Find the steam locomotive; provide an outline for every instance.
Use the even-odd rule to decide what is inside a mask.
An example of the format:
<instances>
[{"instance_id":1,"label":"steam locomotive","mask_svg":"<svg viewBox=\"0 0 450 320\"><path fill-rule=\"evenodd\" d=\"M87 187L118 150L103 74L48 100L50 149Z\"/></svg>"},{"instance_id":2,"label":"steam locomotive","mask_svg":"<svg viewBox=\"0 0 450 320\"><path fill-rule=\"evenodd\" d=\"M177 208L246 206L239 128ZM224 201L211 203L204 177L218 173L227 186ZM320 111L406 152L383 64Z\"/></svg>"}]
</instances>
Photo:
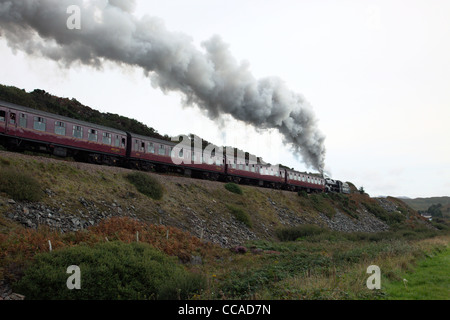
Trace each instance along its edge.
<instances>
[{"instance_id":1,"label":"steam locomotive","mask_svg":"<svg viewBox=\"0 0 450 320\"><path fill-rule=\"evenodd\" d=\"M61 157L73 157L75 160L104 165L114 165L147 171L152 170L163 172L176 172L191 177L221 181L225 181L293 191L322 192L349 192L348 184L338 181L327 179L318 174L305 173L292 169L266 164L261 161L250 161L246 157L218 156L206 157L203 148L176 149L176 142L162 140L70 118L6 102L0 100L0 143L9 149L16 150L30 150L52 154Z\"/></svg>"}]
</instances>

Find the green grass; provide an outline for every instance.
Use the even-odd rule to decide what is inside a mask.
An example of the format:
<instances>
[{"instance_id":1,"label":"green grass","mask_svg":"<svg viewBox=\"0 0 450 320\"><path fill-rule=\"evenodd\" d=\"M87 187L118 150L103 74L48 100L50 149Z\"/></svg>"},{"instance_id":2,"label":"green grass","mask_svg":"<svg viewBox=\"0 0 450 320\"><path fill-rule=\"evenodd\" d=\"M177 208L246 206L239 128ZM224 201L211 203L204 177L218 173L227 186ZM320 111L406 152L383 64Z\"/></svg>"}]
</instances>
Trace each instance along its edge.
<instances>
[{"instance_id":1,"label":"green grass","mask_svg":"<svg viewBox=\"0 0 450 320\"><path fill-rule=\"evenodd\" d=\"M393 300L450 300L450 248L435 254L428 255L426 258L418 262L415 271L403 273L402 278L407 280L406 284L403 280L388 282L384 285L384 289L387 294L387 298Z\"/></svg>"},{"instance_id":2,"label":"green grass","mask_svg":"<svg viewBox=\"0 0 450 320\"><path fill-rule=\"evenodd\" d=\"M239 221L245 224L247 227L252 228L252 224L249 216L243 209L229 205L227 205L228 210L229 209L231 214Z\"/></svg>"},{"instance_id":3,"label":"green grass","mask_svg":"<svg viewBox=\"0 0 450 320\"><path fill-rule=\"evenodd\" d=\"M1 163L8 166L4 168L0 168L0 192L4 192L17 201L27 201L36 202L42 199L44 194L41 188L39 181L32 176L26 172L10 167L4 159Z\"/></svg>"},{"instance_id":4,"label":"green grass","mask_svg":"<svg viewBox=\"0 0 450 320\"><path fill-rule=\"evenodd\" d=\"M224 185L225 189L226 189L231 192L237 194L242 195L243 193L243 192L239 185L238 185L234 183L228 183Z\"/></svg>"},{"instance_id":5,"label":"green grass","mask_svg":"<svg viewBox=\"0 0 450 320\"><path fill-rule=\"evenodd\" d=\"M162 199L164 193L164 189L162 185L155 178L150 176L147 174L139 172L134 172L126 175L126 179L136 187L138 191L147 196L153 199L158 200Z\"/></svg>"}]
</instances>

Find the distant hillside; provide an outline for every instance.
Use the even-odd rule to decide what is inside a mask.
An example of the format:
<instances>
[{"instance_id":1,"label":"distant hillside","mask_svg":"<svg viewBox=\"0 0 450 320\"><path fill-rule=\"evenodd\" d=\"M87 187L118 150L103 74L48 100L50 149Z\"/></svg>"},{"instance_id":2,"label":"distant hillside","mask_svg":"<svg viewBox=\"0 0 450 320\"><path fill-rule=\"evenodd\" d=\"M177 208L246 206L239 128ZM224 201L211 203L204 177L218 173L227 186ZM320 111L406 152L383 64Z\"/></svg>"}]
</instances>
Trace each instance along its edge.
<instances>
[{"instance_id":1,"label":"distant hillside","mask_svg":"<svg viewBox=\"0 0 450 320\"><path fill-rule=\"evenodd\" d=\"M424 211L428 209L431 205L441 204L445 207L450 205L450 197L446 196L441 197L420 198L410 199L401 199L411 207L416 210Z\"/></svg>"}]
</instances>

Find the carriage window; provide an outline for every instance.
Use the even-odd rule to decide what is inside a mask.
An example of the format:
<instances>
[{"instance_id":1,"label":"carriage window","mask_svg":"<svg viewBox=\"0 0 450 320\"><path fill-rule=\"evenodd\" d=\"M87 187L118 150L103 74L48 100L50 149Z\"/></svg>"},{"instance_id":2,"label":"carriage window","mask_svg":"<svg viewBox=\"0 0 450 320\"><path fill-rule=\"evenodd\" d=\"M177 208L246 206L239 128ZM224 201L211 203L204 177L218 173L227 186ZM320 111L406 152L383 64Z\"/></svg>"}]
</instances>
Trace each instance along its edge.
<instances>
[{"instance_id":1,"label":"carriage window","mask_svg":"<svg viewBox=\"0 0 450 320\"><path fill-rule=\"evenodd\" d=\"M251 168L251 172L255 172L255 165L252 165Z\"/></svg>"},{"instance_id":2,"label":"carriage window","mask_svg":"<svg viewBox=\"0 0 450 320\"><path fill-rule=\"evenodd\" d=\"M16 114L14 113L10 113L10 124L16 124Z\"/></svg>"},{"instance_id":3,"label":"carriage window","mask_svg":"<svg viewBox=\"0 0 450 320\"><path fill-rule=\"evenodd\" d=\"M126 139L124 138L122 138L122 148L125 148L126 144Z\"/></svg>"},{"instance_id":4,"label":"carriage window","mask_svg":"<svg viewBox=\"0 0 450 320\"><path fill-rule=\"evenodd\" d=\"M110 133L104 132L103 135L103 140L102 138L103 144L110 145L111 145L112 141L112 138Z\"/></svg>"},{"instance_id":5,"label":"carriage window","mask_svg":"<svg viewBox=\"0 0 450 320\"><path fill-rule=\"evenodd\" d=\"M153 143L149 143L148 146L148 152L151 153L155 153L155 148Z\"/></svg>"},{"instance_id":6,"label":"carriage window","mask_svg":"<svg viewBox=\"0 0 450 320\"><path fill-rule=\"evenodd\" d=\"M19 126L22 127L26 128L27 126L27 115L22 113L20 115L19 122Z\"/></svg>"},{"instance_id":7,"label":"carriage window","mask_svg":"<svg viewBox=\"0 0 450 320\"><path fill-rule=\"evenodd\" d=\"M141 146L140 151L145 153L145 142L141 142Z\"/></svg>"},{"instance_id":8,"label":"carriage window","mask_svg":"<svg viewBox=\"0 0 450 320\"><path fill-rule=\"evenodd\" d=\"M97 142L98 140L97 131L93 129L89 129L88 134L88 140L91 141Z\"/></svg>"},{"instance_id":9,"label":"carriage window","mask_svg":"<svg viewBox=\"0 0 450 320\"><path fill-rule=\"evenodd\" d=\"M182 148L179 152L179 158L183 158L184 154L184 152Z\"/></svg>"},{"instance_id":10,"label":"carriage window","mask_svg":"<svg viewBox=\"0 0 450 320\"><path fill-rule=\"evenodd\" d=\"M73 126L73 137L80 139L84 138L83 137L83 128L80 126Z\"/></svg>"},{"instance_id":11,"label":"carriage window","mask_svg":"<svg viewBox=\"0 0 450 320\"><path fill-rule=\"evenodd\" d=\"M66 135L66 130L65 123L57 121L55 123L55 134L62 135Z\"/></svg>"},{"instance_id":12,"label":"carriage window","mask_svg":"<svg viewBox=\"0 0 450 320\"><path fill-rule=\"evenodd\" d=\"M191 161L194 162L195 162L195 154L194 150L191 154Z\"/></svg>"},{"instance_id":13,"label":"carriage window","mask_svg":"<svg viewBox=\"0 0 450 320\"><path fill-rule=\"evenodd\" d=\"M46 120L44 118L40 117L34 117L34 129L40 131L45 131L46 129Z\"/></svg>"},{"instance_id":14,"label":"carriage window","mask_svg":"<svg viewBox=\"0 0 450 320\"><path fill-rule=\"evenodd\" d=\"M158 153L160 155L164 155L166 154L166 150L164 145L160 145Z\"/></svg>"},{"instance_id":15,"label":"carriage window","mask_svg":"<svg viewBox=\"0 0 450 320\"><path fill-rule=\"evenodd\" d=\"M115 147L120 147L120 136L118 135L116 135L115 142Z\"/></svg>"},{"instance_id":16,"label":"carriage window","mask_svg":"<svg viewBox=\"0 0 450 320\"><path fill-rule=\"evenodd\" d=\"M5 122L5 120L6 112L2 110L0 110L0 120L1 122Z\"/></svg>"}]
</instances>

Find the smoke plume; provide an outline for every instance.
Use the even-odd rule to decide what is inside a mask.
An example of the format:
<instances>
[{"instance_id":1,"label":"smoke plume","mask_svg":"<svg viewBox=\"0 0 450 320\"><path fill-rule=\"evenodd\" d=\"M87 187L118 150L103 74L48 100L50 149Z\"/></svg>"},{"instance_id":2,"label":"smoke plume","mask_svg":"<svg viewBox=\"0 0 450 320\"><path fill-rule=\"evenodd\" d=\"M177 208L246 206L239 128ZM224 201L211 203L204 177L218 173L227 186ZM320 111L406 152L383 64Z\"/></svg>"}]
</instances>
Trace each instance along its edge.
<instances>
[{"instance_id":1,"label":"smoke plume","mask_svg":"<svg viewBox=\"0 0 450 320\"><path fill-rule=\"evenodd\" d=\"M295 154L302 157L305 164L322 172L325 158L324 135L317 129L317 121L310 105L303 96L291 91L281 79L274 77L255 79L246 63L238 63L220 37L216 36L202 43L202 48L198 49L191 38L185 34L168 31L160 19L147 16L138 19L133 13L136 5L135 1L116 0L103 1L63 0L0 0L0 21L1 33L12 49L47 57L68 68L75 62L100 68L105 60L128 65L141 67L151 79L153 84L164 91L177 91L183 94L186 102L196 104L212 119L216 120L227 114L259 129L278 129L283 137L283 143L292 147ZM81 14L81 29L70 30L67 26L68 8L73 5L79 6Z\"/></svg>"}]
</instances>

